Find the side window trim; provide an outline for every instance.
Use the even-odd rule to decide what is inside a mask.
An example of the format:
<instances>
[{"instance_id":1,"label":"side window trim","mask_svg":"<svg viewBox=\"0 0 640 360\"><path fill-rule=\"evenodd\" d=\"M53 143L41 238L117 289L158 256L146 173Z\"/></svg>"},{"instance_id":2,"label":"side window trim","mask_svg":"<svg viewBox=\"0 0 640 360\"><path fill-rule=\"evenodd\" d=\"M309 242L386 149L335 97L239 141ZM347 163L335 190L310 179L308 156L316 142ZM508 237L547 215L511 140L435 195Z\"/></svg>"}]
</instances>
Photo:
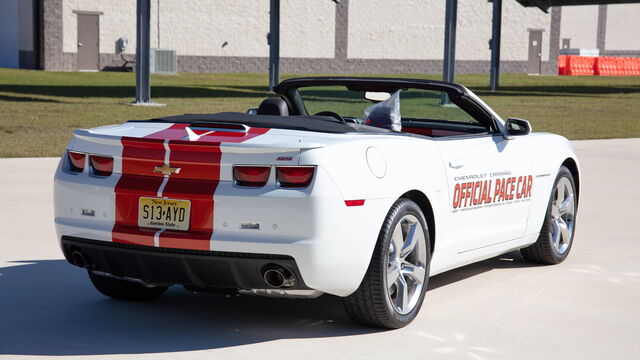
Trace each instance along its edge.
<instances>
[{"instance_id":1,"label":"side window trim","mask_svg":"<svg viewBox=\"0 0 640 360\"><path fill-rule=\"evenodd\" d=\"M456 99L452 101L468 114L475 119L480 123L488 127L488 132L492 132L495 133L498 129L497 125L496 127L495 119L489 111L482 105L469 96L461 95ZM468 111L472 109L467 109L468 105L469 106L473 107L474 113L478 111L478 114L474 114ZM460 100L462 100L459 105Z\"/></svg>"},{"instance_id":2,"label":"side window trim","mask_svg":"<svg viewBox=\"0 0 640 360\"><path fill-rule=\"evenodd\" d=\"M479 138L488 137L493 137L497 135L494 133L486 132L484 133L471 134L467 134L453 135L447 136L431 137L436 141L444 141L463 140Z\"/></svg>"}]
</instances>

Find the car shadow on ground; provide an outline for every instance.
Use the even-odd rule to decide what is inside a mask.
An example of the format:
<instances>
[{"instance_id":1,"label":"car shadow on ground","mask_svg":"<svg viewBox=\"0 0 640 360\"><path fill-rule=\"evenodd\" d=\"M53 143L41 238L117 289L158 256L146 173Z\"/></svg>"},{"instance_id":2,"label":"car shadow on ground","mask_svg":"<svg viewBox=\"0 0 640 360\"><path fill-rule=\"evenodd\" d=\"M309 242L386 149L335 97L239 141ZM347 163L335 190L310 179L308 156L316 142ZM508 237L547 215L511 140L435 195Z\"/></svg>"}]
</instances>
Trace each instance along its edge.
<instances>
[{"instance_id":1,"label":"car shadow on ground","mask_svg":"<svg viewBox=\"0 0 640 360\"><path fill-rule=\"evenodd\" d=\"M297 300L200 293L195 295L175 285L157 300L148 302L127 302L108 299L93 289L85 272L68 264L63 260L16 261L0 270L0 354L25 355L94 355L156 353L214 349L288 338L311 338L358 335L381 331L356 325L349 320L343 309L340 298L326 295L316 299ZM495 258L436 276L431 279L431 290L493 269L529 266L521 260L506 261Z\"/></svg>"},{"instance_id":2,"label":"car shadow on ground","mask_svg":"<svg viewBox=\"0 0 640 360\"><path fill-rule=\"evenodd\" d=\"M428 290L434 290L443 286L470 278L493 270L506 269L511 269L537 267L543 265L527 262L522 256L519 251L514 251L500 256L488 259L462 267L434 276L429 279L429 283Z\"/></svg>"}]
</instances>

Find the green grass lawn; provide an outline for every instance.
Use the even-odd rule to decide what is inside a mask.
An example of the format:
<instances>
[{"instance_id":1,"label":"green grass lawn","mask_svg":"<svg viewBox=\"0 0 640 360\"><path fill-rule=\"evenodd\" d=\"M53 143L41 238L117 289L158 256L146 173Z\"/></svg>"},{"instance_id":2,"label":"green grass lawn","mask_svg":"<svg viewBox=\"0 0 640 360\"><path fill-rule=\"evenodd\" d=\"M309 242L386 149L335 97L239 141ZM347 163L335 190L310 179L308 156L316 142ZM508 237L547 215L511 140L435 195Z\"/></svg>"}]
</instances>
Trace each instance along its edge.
<instances>
[{"instance_id":1,"label":"green grass lawn","mask_svg":"<svg viewBox=\"0 0 640 360\"><path fill-rule=\"evenodd\" d=\"M140 119L186 113L211 113L223 111L242 111L257 106L267 95L267 74L203 74L153 75L152 80L152 100L167 105L163 107L135 107L122 105L132 101L135 91L135 76L131 73L69 73L0 69L0 157L58 156L64 148L74 128L86 128L123 122L129 119ZM488 90L489 75L458 75L456 81L472 89L503 117L518 117L530 120L535 131L546 131L560 134L572 139L640 137L640 77L578 77L501 75L501 91L493 92ZM439 79L441 75L405 75L411 77Z\"/></svg>"}]
</instances>

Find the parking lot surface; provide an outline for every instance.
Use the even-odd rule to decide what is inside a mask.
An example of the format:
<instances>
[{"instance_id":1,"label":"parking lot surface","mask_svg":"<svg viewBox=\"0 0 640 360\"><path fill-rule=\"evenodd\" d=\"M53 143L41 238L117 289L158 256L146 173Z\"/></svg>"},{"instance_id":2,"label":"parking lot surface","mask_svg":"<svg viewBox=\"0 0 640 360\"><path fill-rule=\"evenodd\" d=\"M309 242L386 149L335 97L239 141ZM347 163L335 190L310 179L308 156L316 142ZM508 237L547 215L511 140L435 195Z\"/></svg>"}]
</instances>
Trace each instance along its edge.
<instances>
[{"instance_id":1,"label":"parking lot surface","mask_svg":"<svg viewBox=\"0 0 640 360\"><path fill-rule=\"evenodd\" d=\"M325 296L312 300L291 300L209 294L193 294L174 286L156 302L131 303L107 299L92 288L85 272L66 263L59 250L53 225L52 200L52 181L57 159L51 158L0 159L0 335L0 358L77 356L81 358L226 359L464 359L635 359L640 352L640 211L640 139L594 140L573 142L582 165L582 190L574 246L568 260L557 266L538 266L527 263L515 252L432 277L422 312L412 324L400 330L384 331L357 326L349 321L338 298Z\"/></svg>"}]
</instances>

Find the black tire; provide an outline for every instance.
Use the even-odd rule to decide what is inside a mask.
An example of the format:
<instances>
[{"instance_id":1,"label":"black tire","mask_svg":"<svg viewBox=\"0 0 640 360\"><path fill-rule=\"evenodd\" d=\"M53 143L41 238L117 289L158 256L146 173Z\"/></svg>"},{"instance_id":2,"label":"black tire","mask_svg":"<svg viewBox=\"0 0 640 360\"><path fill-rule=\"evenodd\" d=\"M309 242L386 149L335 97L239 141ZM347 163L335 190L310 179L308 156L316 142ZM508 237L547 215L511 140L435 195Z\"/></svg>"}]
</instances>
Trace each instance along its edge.
<instances>
[{"instance_id":1,"label":"black tire","mask_svg":"<svg viewBox=\"0 0 640 360\"><path fill-rule=\"evenodd\" d=\"M162 286L146 287L140 284L132 282L104 276L95 274L91 271L88 271L90 279L96 289L101 293L105 295L116 299L134 301L142 301L156 298L166 291L167 287Z\"/></svg>"},{"instance_id":2,"label":"black tire","mask_svg":"<svg viewBox=\"0 0 640 360\"><path fill-rule=\"evenodd\" d=\"M395 329L408 325L417 315L423 302L428 283L429 265L431 253L427 222L418 205L413 201L406 199L399 199L392 207L388 213L382 226L368 269L362 282L357 290L349 296L343 299L345 309L350 318L357 323L373 327ZM424 249L426 249L426 259L424 281L418 300L412 310L405 314L399 313L391 303L386 284L386 276L388 267L389 251L392 234L396 226L407 213L413 215L418 219L424 233Z\"/></svg>"},{"instance_id":3,"label":"black tire","mask_svg":"<svg viewBox=\"0 0 640 360\"><path fill-rule=\"evenodd\" d=\"M577 216L578 194L576 190L575 182L572 174L566 167L561 166L553 185L540 234L536 242L528 247L520 249L522 256L527 260L531 262L543 264L558 264L566 259L570 251L573 244L573 238L575 234L575 220ZM553 222L552 207L556 194L556 187L559 181L564 178L567 178L572 187L575 195L575 212L573 218L573 229L570 237L570 241L567 248L564 252L559 253L554 246L550 235L553 231Z\"/></svg>"}]
</instances>

